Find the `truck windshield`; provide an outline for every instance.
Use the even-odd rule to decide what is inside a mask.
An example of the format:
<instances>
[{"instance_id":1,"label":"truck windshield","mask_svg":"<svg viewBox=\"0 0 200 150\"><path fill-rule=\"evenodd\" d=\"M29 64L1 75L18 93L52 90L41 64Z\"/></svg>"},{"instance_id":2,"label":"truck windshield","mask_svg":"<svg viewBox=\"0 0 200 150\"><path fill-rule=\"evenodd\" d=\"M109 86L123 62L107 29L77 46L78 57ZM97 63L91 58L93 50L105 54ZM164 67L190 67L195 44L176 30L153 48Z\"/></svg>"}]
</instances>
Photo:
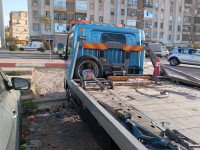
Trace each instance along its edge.
<instances>
[{"instance_id":1,"label":"truck windshield","mask_svg":"<svg viewBox=\"0 0 200 150\"><path fill-rule=\"evenodd\" d=\"M126 37L125 36L121 34L117 34L103 33L101 36L101 43L115 43L122 44L126 44Z\"/></svg>"}]
</instances>

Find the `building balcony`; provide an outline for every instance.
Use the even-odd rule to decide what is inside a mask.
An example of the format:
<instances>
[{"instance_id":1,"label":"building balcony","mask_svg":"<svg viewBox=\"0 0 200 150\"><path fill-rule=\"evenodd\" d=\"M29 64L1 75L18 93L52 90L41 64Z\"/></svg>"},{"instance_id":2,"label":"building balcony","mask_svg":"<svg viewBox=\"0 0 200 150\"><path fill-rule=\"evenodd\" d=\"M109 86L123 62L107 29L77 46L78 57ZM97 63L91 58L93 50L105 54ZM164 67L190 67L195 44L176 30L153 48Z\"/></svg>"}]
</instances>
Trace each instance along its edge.
<instances>
[{"instance_id":1,"label":"building balcony","mask_svg":"<svg viewBox=\"0 0 200 150\"><path fill-rule=\"evenodd\" d=\"M143 3L143 7L153 7L153 5L154 7L153 2L149 2L148 0L144 0Z\"/></svg>"}]
</instances>

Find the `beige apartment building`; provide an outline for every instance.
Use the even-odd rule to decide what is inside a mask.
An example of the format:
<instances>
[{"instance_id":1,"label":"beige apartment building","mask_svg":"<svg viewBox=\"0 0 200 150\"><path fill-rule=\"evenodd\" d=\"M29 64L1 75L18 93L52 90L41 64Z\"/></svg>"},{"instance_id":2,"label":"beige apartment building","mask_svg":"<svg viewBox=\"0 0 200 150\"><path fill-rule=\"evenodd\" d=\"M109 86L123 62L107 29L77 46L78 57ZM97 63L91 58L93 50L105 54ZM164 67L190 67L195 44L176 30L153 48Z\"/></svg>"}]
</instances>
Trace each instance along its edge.
<instances>
[{"instance_id":1,"label":"beige apartment building","mask_svg":"<svg viewBox=\"0 0 200 150\"><path fill-rule=\"evenodd\" d=\"M9 30L9 35L14 37L18 39L19 41L17 43L18 45L25 44L29 39L29 31L28 16L28 12L20 11L18 12L14 12L14 11L10 13Z\"/></svg>"},{"instance_id":2,"label":"beige apartment building","mask_svg":"<svg viewBox=\"0 0 200 150\"><path fill-rule=\"evenodd\" d=\"M34 19L30 19L30 36L32 37L37 36L41 34L45 36L47 35L46 28L38 19L40 15L44 15L48 16L52 19L51 32L51 40L56 42L61 39L58 35L64 35L68 31L71 26L71 21L80 21L85 19L89 20L93 22L99 22L107 24L123 24L128 27L143 29L145 34L145 40L150 41L159 41L169 46L191 46L195 44L199 44L200 36L199 32L200 30L200 0L28 0L29 6L29 17Z\"/></svg>"}]
</instances>

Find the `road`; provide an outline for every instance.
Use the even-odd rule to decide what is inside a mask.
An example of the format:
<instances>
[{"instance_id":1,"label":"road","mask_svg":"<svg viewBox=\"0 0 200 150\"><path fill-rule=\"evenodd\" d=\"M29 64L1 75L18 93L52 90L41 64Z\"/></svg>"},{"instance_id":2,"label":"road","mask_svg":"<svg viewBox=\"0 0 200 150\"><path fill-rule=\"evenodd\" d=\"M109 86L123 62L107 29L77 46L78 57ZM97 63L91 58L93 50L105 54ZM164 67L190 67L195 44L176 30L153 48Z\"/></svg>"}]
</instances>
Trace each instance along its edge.
<instances>
[{"instance_id":1,"label":"road","mask_svg":"<svg viewBox=\"0 0 200 150\"><path fill-rule=\"evenodd\" d=\"M168 61L166 60L168 59L162 58L161 59L161 63L168 66L173 68L175 69L191 75L195 77L200 78L200 66L196 65L193 65L181 64L177 66L170 66ZM150 59L146 59L147 62L150 62Z\"/></svg>"},{"instance_id":2,"label":"road","mask_svg":"<svg viewBox=\"0 0 200 150\"><path fill-rule=\"evenodd\" d=\"M0 60L1 58L8 59L49 59L50 57L50 56L49 52L48 51L43 53L44 52L35 51L37 52L30 51L32 52L22 51L11 52L9 51L0 51ZM54 54L51 55L52 57L52 59L60 59L58 55Z\"/></svg>"}]
</instances>

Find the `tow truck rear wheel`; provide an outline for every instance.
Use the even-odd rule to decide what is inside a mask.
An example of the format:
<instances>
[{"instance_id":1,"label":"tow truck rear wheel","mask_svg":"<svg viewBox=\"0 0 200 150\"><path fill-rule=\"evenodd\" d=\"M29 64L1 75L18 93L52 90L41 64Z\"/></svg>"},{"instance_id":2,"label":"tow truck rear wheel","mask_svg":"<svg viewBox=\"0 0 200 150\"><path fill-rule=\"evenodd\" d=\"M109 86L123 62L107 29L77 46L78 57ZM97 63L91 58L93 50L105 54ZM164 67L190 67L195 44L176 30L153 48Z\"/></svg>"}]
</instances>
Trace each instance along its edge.
<instances>
[{"instance_id":1,"label":"tow truck rear wheel","mask_svg":"<svg viewBox=\"0 0 200 150\"><path fill-rule=\"evenodd\" d=\"M101 78L103 73L103 67L99 60L95 57L90 55L85 55L83 56L82 56L77 59L75 68L74 73L76 79L80 79L83 78L82 73L83 70L86 69L90 69L92 70L95 77L97 78Z\"/></svg>"}]
</instances>

